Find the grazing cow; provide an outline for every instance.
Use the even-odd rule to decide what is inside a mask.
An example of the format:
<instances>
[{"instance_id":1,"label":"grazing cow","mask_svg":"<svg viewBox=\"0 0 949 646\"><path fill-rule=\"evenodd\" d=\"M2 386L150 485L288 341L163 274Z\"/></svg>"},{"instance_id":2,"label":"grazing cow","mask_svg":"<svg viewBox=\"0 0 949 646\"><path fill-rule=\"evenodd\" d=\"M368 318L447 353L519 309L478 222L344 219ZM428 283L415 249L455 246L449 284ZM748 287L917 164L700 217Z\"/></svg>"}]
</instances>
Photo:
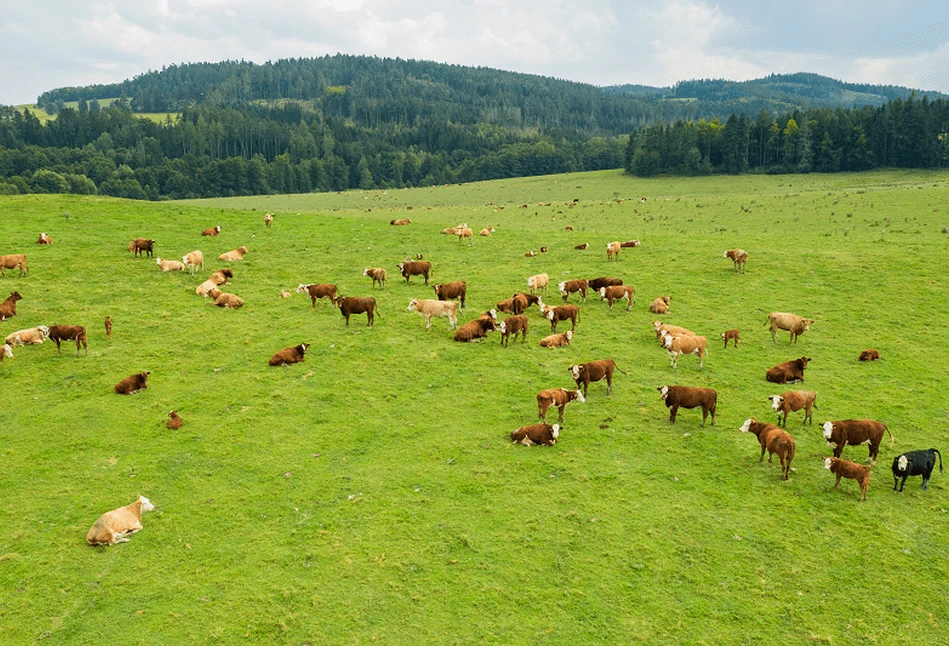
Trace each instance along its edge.
<instances>
[{"instance_id":1,"label":"grazing cow","mask_svg":"<svg viewBox=\"0 0 949 646\"><path fill-rule=\"evenodd\" d=\"M453 338L458 342L471 342L478 341L487 337L487 332L494 331L499 329L495 310L491 310L481 315L479 318L468 322L459 327L456 331Z\"/></svg>"},{"instance_id":2,"label":"grazing cow","mask_svg":"<svg viewBox=\"0 0 949 646\"><path fill-rule=\"evenodd\" d=\"M22 296L16 291L12 291L8 297L0 304L0 321L1 321L11 318L16 315L16 302L22 299Z\"/></svg>"},{"instance_id":3,"label":"grazing cow","mask_svg":"<svg viewBox=\"0 0 949 646\"><path fill-rule=\"evenodd\" d=\"M410 277L414 275L420 275L424 276L425 284L427 287L429 283L429 275L432 270L430 261L410 261L397 264L397 265L408 286Z\"/></svg>"},{"instance_id":4,"label":"grazing cow","mask_svg":"<svg viewBox=\"0 0 949 646\"><path fill-rule=\"evenodd\" d=\"M28 345L35 345L42 344L49 336L49 327L42 325L37 327L20 330L12 333L5 338L4 343L12 347Z\"/></svg>"},{"instance_id":5,"label":"grazing cow","mask_svg":"<svg viewBox=\"0 0 949 646\"><path fill-rule=\"evenodd\" d=\"M229 262L242 260L244 255L249 252L247 246L242 246L238 248L219 255L219 260Z\"/></svg>"},{"instance_id":6,"label":"grazing cow","mask_svg":"<svg viewBox=\"0 0 949 646\"><path fill-rule=\"evenodd\" d=\"M625 311L630 311L632 303L635 303L635 291L633 286L614 286L602 287L599 291L601 299L607 301L611 312L614 301L621 300L626 300L627 304Z\"/></svg>"},{"instance_id":7,"label":"grazing cow","mask_svg":"<svg viewBox=\"0 0 949 646\"><path fill-rule=\"evenodd\" d=\"M177 271L182 271L185 269L185 265L181 262L170 260L164 260L160 258L156 258L156 264L162 272Z\"/></svg>"},{"instance_id":8,"label":"grazing cow","mask_svg":"<svg viewBox=\"0 0 949 646\"><path fill-rule=\"evenodd\" d=\"M486 237L490 237L493 233L495 231L494 227L483 228L479 233L479 236Z\"/></svg>"},{"instance_id":9,"label":"grazing cow","mask_svg":"<svg viewBox=\"0 0 949 646\"><path fill-rule=\"evenodd\" d=\"M665 296L660 296L651 303L649 307L650 312L657 314L664 314L668 313L671 297Z\"/></svg>"},{"instance_id":10,"label":"grazing cow","mask_svg":"<svg viewBox=\"0 0 949 646\"><path fill-rule=\"evenodd\" d=\"M607 395L611 394L612 388L612 378L614 369L624 374L629 374L617 367L614 360L610 359L604 359L585 363L573 365L568 368L571 373L578 388L582 385L584 397L586 396L589 384L606 378L607 382Z\"/></svg>"},{"instance_id":11,"label":"grazing cow","mask_svg":"<svg viewBox=\"0 0 949 646\"><path fill-rule=\"evenodd\" d=\"M107 338L111 341L112 329L112 321L111 317L107 315L104 320L104 325Z\"/></svg>"},{"instance_id":12,"label":"grazing cow","mask_svg":"<svg viewBox=\"0 0 949 646\"><path fill-rule=\"evenodd\" d=\"M558 289L562 296L563 303L566 304L571 293L579 293L582 302L585 302L588 288L588 282L584 279L575 279L564 281L558 284Z\"/></svg>"},{"instance_id":13,"label":"grazing cow","mask_svg":"<svg viewBox=\"0 0 949 646\"><path fill-rule=\"evenodd\" d=\"M816 407L816 401L817 393L813 391L801 390L784 392L780 395L774 395L767 397L772 405L772 409L778 413L778 426L786 427L788 413L804 409L805 415L802 424L807 424L809 419L812 424L812 407Z\"/></svg>"},{"instance_id":14,"label":"grazing cow","mask_svg":"<svg viewBox=\"0 0 949 646\"><path fill-rule=\"evenodd\" d=\"M461 229L457 233L459 240L459 242L466 238L470 241L473 236L473 231L470 227L465 227Z\"/></svg>"},{"instance_id":15,"label":"grazing cow","mask_svg":"<svg viewBox=\"0 0 949 646\"><path fill-rule=\"evenodd\" d=\"M894 458L892 466L892 471L894 478L894 491L897 491L897 483L902 479L899 485L899 491L902 492L907 478L911 476L922 475L922 489L927 491L930 478L935 465L936 455L939 456L940 473L943 473L943 466L940 452L934 448L926 450L917 450L908 452Z\"/></svg>"},{"instance_id":16,"label":"grazing cow","mask_svg":"<svg viewBox=\"0 0 949 646\"><path fill-rule=\"evenodd\" d=\"M499 324L499 329L501 333L501 342L506 348L512 335L516 338L519 333L522 335L522 344L526 342L526 335L528 331L528 317L522 314L510 316Z\"/></svg>"},{"instance_id":17,"label":"grazing cow","mask_svg":"<svg viewBox=\"0 0 949 646\"><path fill-rule=\"evenodd\" d=\"M707 339L703 336L685 336L675 337L668 335L663 337L664 345L670 358L671 366L677 368L677 360L680 355L696 354L699 358L699 366L701 369L704 365L704 357L707 356Z\"/></svg>"},{"instance_id":18,"label":"grazing cow","mask_svg":"<svg viewBox=\"0 0 949 646\"><path fill-rule=\"evenodd\" d=\"M208 296L212 298L214 306L229 309L236 309L241 308L244 304L244 300L234 294L223 292L215 287L208 291Z\"/></svg>"},{"instance_id":19,"label":"grazing cow","mask_svg":"<svg viewBox=\"0 0 949 646\"><path fill-rule=\"evenodd\" d=\"M28 269L25 254L12 254L0 256L0 276L5 276L5 269L19 269L19 276L23 276L24 274L28 274Z\"/></svg>"},{"instance_id":20,"label":"grazing cow","mask_svg":"<svg viewBox=\"0 0 949 646\"><path fill-rule=\"evenodd\" d=\"M565 226L565 230L568 231L573 231L575 230L573 226L568 224L568 225Z\"/></svg>"},{"instance_id":21,"label":"grazing cow","mask_svg":"<svg viewBox=\"0 0 949 646\"><path fill-rule=\"evenodd\" d=\"M191 275L194 275L197 268L200 268L203 272L204 268L203 253L198 249L187 254L182 257L182 262L190 271Z\"/></svg>"},{"instance_id":22,"label":"grazing cow","mask_svg":"<svg viewBox=\"0 0 949 646\"><path fill-rule=\"evenodd\" d=\"M550 425L545 423L525 426L517 429L511 433L512 442L522 444L526 446L538 445L551 446L557 442L561 428L559 424Z\"/></svg>"},{"instance_id":23,"label":"grazing cow","mask_svg":"<svg viewBox=\"0 0 949 646\"><path fill-rule=\"evenodd\" d=\"M740 333L738 329L730 329L722 333L721 337L724 342L724 348L728 348L727 347L729 340L733 340L733 344L736 349L740 339Z\"/></svg>"},{"instance_id":24,"label":"grazing cow","mask_svg":"<svg viewBox=\"0 0 949 646\"><path fill-rule=\"evenodd\" d=\"M795 314L780 312L770 312L767 320L764 325L770 324L770 331L773 343L775 342L775 334L778 329L790 332L789 343L796 343L798 336L809 330L810 326L815 322L811 319L805 319Z\"/></svg>"},{"instance_id":25,"label":"grazing cow","mask_svg":"<svg viewBox=\"0 0 949 646\"><path fill-rule=\"evenodd\" d=\"M589 247L589 243L580 243L582 244L575 245L574 248L576 250L585 250Z\"/></svg>"},{"instance_id":26,"label":"grazing cow","mask_svg":"<svg viewBox=\"0 0 949 646\"><path fill-rule=\"evenodd\" d=\"M558 306L547 306L540 302L539 306L541 310L541 314L551 322L551 332L555 334L558 321L571 320L573 331L580 318L580 310L578 306L573 304L569 304Z\"/></svg>"},{"instance_id":27,"label":"grazing cow","mask_svg":"<svg viewBox=\"0 0 949 646\"><path fill-rule=\"evenodd\" d=\"M147 381L150 371L139 372L123 379L114 386L114 391L118 394L133 394L147 388Z\"/></svg>"},{"instance_id":28,"label":"grazing cow","mask_svg":"<svg viewBox=\"0 0 949 646\"><path fill-rule=\"evenodd\" d=\"M657 320L653 322L655 333L661 344L664 344L663 337L668 335L675 336L697 336L695 333L684 327L667 324Z\"/></svg>"},{"instance_id":29,"label":"grazing cow","mask_svg":"<svg viewBox=\"0 0 949 646\"><path fill-rule=\"evenodd\" d=\"M299 284L295 291L297 293L307 293L311 299L311 307L315 307L316 299L323 298L328 298L333 305L336 305L336 301L338 296L338 290L336 285L332 284Z\"/></svg>"},{"instance_id":30,"label":"grazing cow","mask_svg":"<svg viewBox=\"0 0 949 646\"><path fill-rule=\"evenodd\" d=\"M891 447L895 440L886 425L874 420L862 419L858 420L828 421L822 424L824 438L834 450L833 454L835 458L840 458L844 447L849 444L855 446L861 444L869 444L869 460L871 464L876 462L881 441L885 432L891 436Z\"/></svg>"},{"instance_id":31,"label":"grazing cow","mask_svg":"<svg viewBox=\"0 0 949 646\"><path fill-rule=\"evenodd\" d=\"M545 296L547 294L549 278L547 273L542 273L529 277L527 280L528 287L531 295L533 295L542 289Z\"/></svg>"},{"instance_id":32,"label":"grazing cow","mask_svg":"<svg viewBox=\"0 0 949 646\"><path fill-rule=\"evenodd\" d=\"M57 352L59 355L61 348L61 342L67 340L74 340L76 345L76 354L79 354L81 345L85 350L85 354L88 354L86 329L82 326L54 325L49 327L49 331L48 336L50 340L55 342L57 347Z\"/></svg>"},{"instance_id":33,"label":"grazing cow","mask_svg":"<svg viewBox=\"0 0 949 646\"><path fill-rule=\"evenodd\" d=\"M556 406L558 410L558 419L562 424L564 410L567 404L575 400L584 403L585 399L582 393L578 390L569 390L562 388L553 388L540 391L536 396L539 418L546 424L546 416L548 411L551 406Z\"/></svg>"},{"instance_id":34,"label":"grazing cow","mask_svg":"<svg viewBox=\"0 0 949 646\"><path fill-rule=\"evenodd\" d=\"M153 257L153 246L156 241L157 240L140 238L134 238L129 244L128 250L133 252L133 256L142 256L143 252L149 257Z\"/></svg>"},{"instance_id":35,"label":"grazing cow","mask_svg":"<svg viewBox=\"0 0 949 646\"><path fill-rule=\"evenodd\" d=\"M13 358L12 346L8 344L4 343L0 351L0 363L6 358Z\"/></svg>"},{"instance_id":36,"label":"grazing cow","mask_svg":"<svg viewBox=\"0 0 949 646\"><path fill-rule=\"evenodd\" d=\"M143 511L151 511L155 509L154 505L146 498L139 495L136 501L126 506L105 513L96 521L87 534L86 541L93 546L102 545L109 546L130 541L129 536L143 529L141 518Z\"/></svg>"},{"instance_id":37,"label":"grazing cow","mask_svg":"<svg viewBox=\"0 0 949 646\"><path fill-rule=\"evenodd\" d=\"M450 283L436 284L432 287L438 299L442 301L448 300L459 299L461 307L464 310L466 295L466 281L456 281Z\"/></svg>"},{"instance_id":38,"label":"grazing cow","mask_svg":"<svg viewBox=\"0 0 949 646\"><path fill-rule=\"evenodd\" d=\"M169 419L166 423L167 428L171 430L176 430L180 429L183 423L182 419L179 415L176 410L172 410L169 414Z\"/></svg>"},{"instance_id":39,"label":"grazing cow","mask_svg":"<svg viewBox=\"0 0 949 646\"><path fill-rule=\"evenodd\" d=\"M782 429L768 423L757 422L753 416L745 421L739 430L743 432L750 432L757 436L761 449L761 454L759 462L763 461L765 450L769 453L769 463L772 463L773 454L778 454L780 462L783 480L788 480L792 461L795 453L796 447L793 437Z\"/></svg>"},{"instance_id":40,"label":"grazing cow","mask_svg":"<svg viewBox=\"0 0 949 646\"><path fill-rule=\"evenodd\" d=\"M670 410L670 421L674 425L679 407L690 409L702 407L702 426L704 427L707 416L711 413L711 425L714 425L717 402L717 393L714 389L685 386L672 386L664 385L657 388L661 399Z\"/></svg>"},{"instance_id":41,"label":"grazing cow","mask_svg":"<svg viewBox=\"0 0 949 646\"><path fill-rule=\"evenodd\" d=\"M370 267L364 269L363 276L367 276L371 278L372 282L372 286L374 289L378 281L380 289L384 289L387 274L386 269Z\"/></svg>"},{"instance_id":42,"label":"grazing cow","mask_svg":"<svg viewBox=\"0 0 949 646\"><path fill-rule=\"evenodd\" d=\"M398 219L394 219L390 220L390 225L397 226L405 226L411 224L413 220L406 218L400 218Z\"/></svg>"},{"instance_id":43,"label":"grazing cow","mask_svg":"<svg viewBox=\"0 0 949 646\"><path fill-rule=\"evenodd\" d=\"M270 228L273 222L274 217L273 214L269 213L265 213L264 219L266 228Z\"/></svg>"},{"instance_id":44,"label":"grazing cow","mask_svg":"<svg viewBox=\"0 0 949 646\"><path fill-rule=\"evenodd\" d=\"M539 343L543 347L562 347L570 344L573 336L573 331L566 331L566 332L549 335L541 339Z\"/></svg>"},{"instance_id":45,"label":"grazing cow","mask_svg":"<svg viewBox=\"0 0 949 646\"><path fill-rule=\"evenodd\" d=\"M619 241L615 241L613 242L607 243L606 247L607 253L607 259L608 261L616 259L617 261L620 252L621 246Z\"/></svg>"},{"instance_id":46,"label":"grazing cow","mask_svg":"<svg viewBox=\"0 0 949 646\"><path fill-rule=\"evenodd\" d=\"M880 355L878 351L874 349L868 349L861 352L858 358L858 361L875 361L880 359Z\"/></svg>"},{"instance_id":47,"label":"grazing cow","mask_svg":"<svg viewBox=\"0 0 949 646\"><path fill-rule=\"evenodd\" d=\"M37 240L37 244L44 245L49 245L53 243L50 237L47 233L40 233Z\"/></svg>"},{"instance_id":48,"label":"grazing cow","mask_svg":"<svg viewBox=\"0 0 949 646\"><path fill-rule=\"evenodd\" d=\"M413 298L409 300L408 311L415 311L426 320L426 329L431 327L431 321L433 317L445 317L449 319L450 327L453 330L457 325L457 317L458 303L453 301L442 301L430 299L417 299Z\"/></svg>"},{"instance_id":49,"label":"grazing cow","mask_svg":"<svg viewBox=\"0 0 949 646\"><path fill-rule=\"evenodd\" d=\"M337 305L345 318L347 327L349 324L349 317L353 314L367 313L367 327L373 326L374 322L374 317L377 313L381 317L376 301L373 297L341 297L337 297Z\"/></svg>"},{"instance_id":50,"label":"grazing cow","mask_svg":"<svg viewBox=\"0 0 949 646\"><path fill-rule=\"evenodd\" d=\"M861 492L860 502L866 499L867 490L870 477L870 467L861 465L853 462L835 457L829 457L824 459L825 469L829 470L836 475L836 479L834 490L838 490L841 478L844 477L852 479L858 482Z\"/></svg>"},{"instance_id":51,"label":"grazing cow","mask_svg":"<svg viewBox=\"0 0 949 646\"><path fill-rule=\"evenodd\" d=\"M293 364L303 362L305 353L310 344L302 343L296 346L283 349L274 354L269 360L269 366L280 366Z\"/></svg>"},{"instance_id":52,"label":"grazing cow","mask_svg":"<svg viewBox=\"0 0 949 646\"><path fill-rule=\"evenodd\" d=\"M621 242L621 248L634 248L640 246L641 242L637 239L635 240L625 241Z\"/></svg>"},{"instance_id":53,"label":"grazing cow","mask_svg":"<svg viewBox=\"0 0 949 646\"><path fill-rule=\"evenodd\" d=\"M732 249L724 252L723 258L729 258L733 260L734 266L734 270L737 272L744 273L746 264L748 257L748 253L742 249Z\"/></svg>"},{"instance_id":54,"label":"grazing cow","mask_svg":"<svg viewBox=\"0 0 949 646\"><path fill-rule=\"evenodd\" d=\"M218 236L221 231L221 226L216 226L214 227L208 228L202 231L201 236Z\"/></svg>"},{"instance_id":55,"label":"grazing cow","mask_svg":"<svg viewBox=\"0 0 949 646\"><path fill-rule=\"evenodd\" d=\"M769 369L766 374L766 380L773 383L783 384L798 381L804 382L804 371L812 359L807 357L801 357L795 360L781 363Z\"/></svg>"},{"instance_id":56,"label":"grazing cow","mask_svg":"<svg viewBox=\"0 0 949 646\"><path fill-rule=\"evenodd\" d=\"M613 286L619 286L623 285L623 280L609 277L599 277L594 279L588 280L588 285L589 289L599 292L602 287Z\"/></svg>"}]
</instances>

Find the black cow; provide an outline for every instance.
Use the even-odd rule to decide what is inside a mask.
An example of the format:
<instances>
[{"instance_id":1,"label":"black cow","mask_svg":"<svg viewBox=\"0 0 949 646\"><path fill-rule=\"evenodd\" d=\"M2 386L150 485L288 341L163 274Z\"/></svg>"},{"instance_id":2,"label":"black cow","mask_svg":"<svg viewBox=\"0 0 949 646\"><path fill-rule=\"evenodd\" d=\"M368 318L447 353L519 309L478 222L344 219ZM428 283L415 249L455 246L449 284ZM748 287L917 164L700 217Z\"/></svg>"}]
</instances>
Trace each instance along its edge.
<instances>
[{"instance_id":1,"label":"black cow","mask_svg":"<svg viewBox=\"0 0 949 646\"><path fill-rule=\"evenodd\" d=\"M931 448L927 450L917 450L908 452L894 458L892 468L894 479L894 491L898 490L896 485L899 481L899 491L902 492L907 478L911 476L922 475L922 489L926 491L933 470L935 466L936 455L939 456L940 473L943 473L943 468L941 455L937 449Z\"/></svg>"}]
</instances>

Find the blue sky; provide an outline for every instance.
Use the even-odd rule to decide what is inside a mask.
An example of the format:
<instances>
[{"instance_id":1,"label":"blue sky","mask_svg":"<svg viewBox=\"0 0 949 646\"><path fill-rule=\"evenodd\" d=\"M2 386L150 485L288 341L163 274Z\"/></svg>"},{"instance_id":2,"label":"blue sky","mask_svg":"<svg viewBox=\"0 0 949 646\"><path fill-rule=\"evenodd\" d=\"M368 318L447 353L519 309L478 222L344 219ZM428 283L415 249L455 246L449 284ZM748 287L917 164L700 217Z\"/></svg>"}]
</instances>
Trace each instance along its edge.
<instances>
[{"instance_id":1,"label":"blue sky","mask_svg":"<svg viewBox=\"0 0 949 646\"><path fill-rule=\"evenodd\" d=\"M677 0L458 0L124 0L120 1L0 0L0 104L32 103L41 92L61 86L116 82L173 63L242 59L255 62L339 53L422 59L539 74L600 85L629 83L663 86L694 78L751 79L774 73L812 72L851 82L891 84L949 93L949 2L930 0L799 0L792 2Z\"/></svg>"}]
</instances>

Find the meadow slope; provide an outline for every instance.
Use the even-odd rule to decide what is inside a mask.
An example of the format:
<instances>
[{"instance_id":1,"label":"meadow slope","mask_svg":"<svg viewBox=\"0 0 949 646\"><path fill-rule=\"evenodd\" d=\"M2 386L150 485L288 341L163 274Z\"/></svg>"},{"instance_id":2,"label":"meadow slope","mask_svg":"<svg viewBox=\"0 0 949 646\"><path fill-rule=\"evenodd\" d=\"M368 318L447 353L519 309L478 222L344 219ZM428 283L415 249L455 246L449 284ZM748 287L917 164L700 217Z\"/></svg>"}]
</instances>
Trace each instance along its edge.
<instances>
[{"instance_id":1,"label":"meadow slope","mask_svg":"<svg viewBox=\"0 0 949 646\"><path fill-rule=\"evenodd\" d=\"M0 197L0 254L26 252L31 274L0 278L0 298L15 289L23 295L16 318L0 323L0 333L51 323L82 324L90 331L88 357L66 344L20 348L0 365L0 643L124 643L628 643L661 644L939 643L947 631L947 483L938 472L926 492L913 477L902 494L893 493L890 463L899 452L932 446L949 452L946 342L949 325L949 175L943 172L641 180L604 172L419 189L157 203L65 196ZM572 346L554 351L536 345L551 329L532 307L527 344L455 344L444 318L427 331L420 316L405 311L409 298L432 296L421 279L400 280L395 264L418 252L433 263L435 281L468 281L466 321L525 287L528 275L547 271L553 283L572 277L618 276L636 288L638 301L631 312L587 298ZM508 433L536 420L535 393L544 387L572 387L568 365L607 356L630 374L616 374L612 396L593 383L586 403L568 405L560 442L551 448L512 446ZM897 442L885 440L864 503L853 480L834 491L819 426L824 420L867 417L886 422ZM793 413L787 425L798 445L790 480L781 482L778 464L759 463L757 441L737 429L748 416L774 422L767 396L800 387L819 392L813 427ZM654 337L647 303L663 293L673 298L666 320L710 337L704 370L686 356L675 371ZM104 549L87 546L84 533L102 512L131 502L139 493L157 505L128 544ZM382 314L371 329L356 315L349 327L330 305L277 294L308 282L335 282L346 295L376 296ZM243 310L219 310L194 294L195 286L222 263L211 259L242 244L251 249L227 289L246 300ZM699 412L682 410L673 426L655 388L666 383L705 386L719 391L717 424L701 428ZM156 238L156 256L173 259L200 248L208 260L201 276L160 273L151 259L134 258L125 248L132 237ZM773 344L763 322L772 310L796 312L817 321L794 347L783 332ZM813 359L802 387L766 383L767 367L804 355ZM266 366L274 351L302 342L312 343L305 362L285 369ZM119 378L150 369L149 389L125 398L111 392ZM461 222L497 230L468 244L438 232ZM747 273L739 276L721 253L736 246L750 251ZM608 263L605 243L635 238L643 244ZM372 265L388 269L388 286L374 292L361 270ZM733 326L742 330L739 348L722 349L718 334ZM866 365L855 360L865 347L877 348L885 359ZM164 428L172 407L186 420L178 432ZM866 462L867 447L847 447L843 457ZM104 338L104 316L116 322L111 343ZM53 236L51 247L34 244L41 230ZM201 238L201 229L221 225L218 238ZM414 220L407 228L388 225L397 216ZM273 228L264 228L263 212L275 213ZM523 257L545 244L550 253Z\"/></svg>"}]
</instances>

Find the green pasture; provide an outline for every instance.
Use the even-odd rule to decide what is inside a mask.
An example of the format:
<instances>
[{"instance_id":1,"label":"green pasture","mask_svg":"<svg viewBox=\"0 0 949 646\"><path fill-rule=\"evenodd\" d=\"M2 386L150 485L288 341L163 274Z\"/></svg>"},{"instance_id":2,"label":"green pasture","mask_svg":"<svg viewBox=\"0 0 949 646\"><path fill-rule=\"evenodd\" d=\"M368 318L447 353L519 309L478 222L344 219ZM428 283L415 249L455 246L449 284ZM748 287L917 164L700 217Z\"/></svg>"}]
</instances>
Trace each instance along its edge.
<instances>
[{"instance_id":1,"label":"green pasture","mask_svg":"<svg viewBox=\"0 0 949 646\"><path fill-rule=\"evenodd\" d=\"M634 179L612 171L405 190L255 197L170 203L42 195L0 197L0 254L26 253L31 273L0 278L0 298L19 290L17 317L0 323L0 333L53 323L83 324L89 331L89 356L50 344L19 348L0 367L0 644L249 644L857 644L942 643L949 627L945 585L949 579L946 476L936 473L927 492L914 477L903 494L893 493L890 463L902 451L933 447L949 452L949 363L945 351L949 320L949 173L893 172L852 175ZM433 263L435 281L468 281L467 321L526 286L527 276L547 271L553 284L572 277L618 276L636 288L638 302L629 313L588 297L571 347L549 350L536 344L551 328L532 307L527 344L455 343L443 318L426 331L422 317L406 311L409 298L433 295L418 277L406 285L394 265L417 252ZM885 421L897 441L885 439L864 503L853 480L834 491L819 423L850 417ZM536 391L571 386L568 365L608 357L621 368L609 397L602 383L592 384L586 404L570 404L558 445L529 448L509 443L510 431L536 421ZM787 426L798 445L790 480L781 482L778 464L759 463L757 439L737 430L748 416L774 422L767 396L800 387L819 392L813 427L793 413ZM687 356L675 371L653 335L648 303L660 294L673 297L667 320L708 336L710 351L703 370ZM99 514L133 501L141 493L157 505L127 545L90 548L84 536ZM358 315L347 328L337 309L278 293L311 282L335 282L345 295L376 296L381 314L372 328ZM719 391L717 423L701 428L701 412L682 410L674 427L655 389L664 384L706 386ZM250 250L225 288L247 301L243 310L218 310L193 290L218 267L217 254L243 245ZM132 257L126 246L133 237L154 238L157 257L175 258L200 248L207 261L200 275L160 272L152 259ZM794 347L783 332L774 345L763 322L776 309L817 320ZM803 385L777 386L763 379L768 366L804 355L812 359ZM280 369L266 365L273 352L301 342L312 343L304 363ZM111 391L121 377L150 370L149 389L126 398ZM439 231L461 223L497 231L466 244ZM736 274L722 252L737 246L750 252L746 274ZM643 244L608 263L605 243L636 238ZM387 288L373 291L362 270L373 265L388 269ZM740 328L740 347L722 349L720 332ZM862 365L855 358L872 346L884 360ZM173 407L186 422L178 432L164 426ZM867 448L847 447L843 457L866 462ZM104 316L114 319L113 339L104 339ZM214 224L223 228L217 239L199 235ZM51 234L52 246L34 244L40 231ZM394 228L388 221L406 216L413 224ZM275 213L273 228L264 228L263 213Z\"/></svg>"}]
</instances>

